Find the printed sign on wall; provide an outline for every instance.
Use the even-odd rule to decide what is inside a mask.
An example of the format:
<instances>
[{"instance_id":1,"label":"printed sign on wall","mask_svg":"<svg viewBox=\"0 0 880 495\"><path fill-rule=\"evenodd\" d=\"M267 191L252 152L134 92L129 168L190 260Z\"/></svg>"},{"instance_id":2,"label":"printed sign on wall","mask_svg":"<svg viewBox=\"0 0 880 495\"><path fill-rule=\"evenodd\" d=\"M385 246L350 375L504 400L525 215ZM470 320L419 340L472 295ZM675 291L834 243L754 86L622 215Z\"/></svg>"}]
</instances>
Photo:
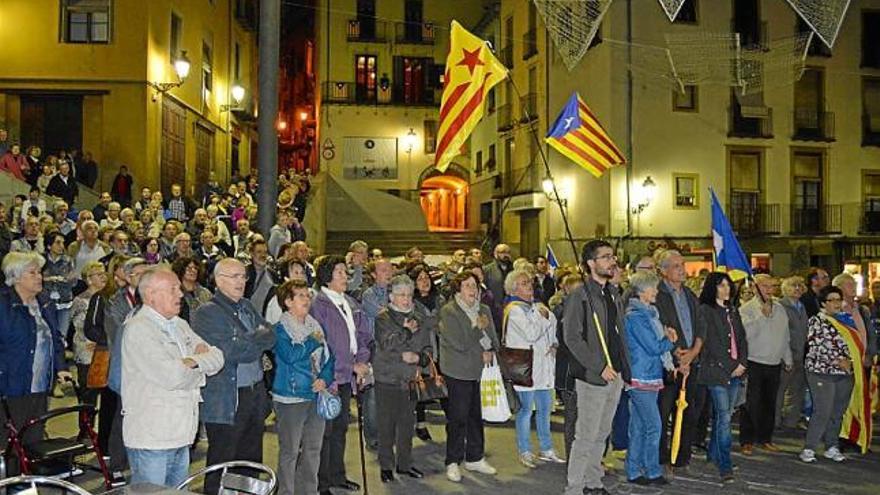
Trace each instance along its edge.
<instances>
[{"instance_id":1,"label":"printed sign on wall","mask_svg":"<svg viewBox=\"0 0 880 495\"><path fill-rule=\"evenodd\" d=\"M345 137L344 141L343 158L343 178L348 179L379 180L396 180L398 176L397 149L398 143L396 138L368 137Z\"/></svg>"}]
</instances>

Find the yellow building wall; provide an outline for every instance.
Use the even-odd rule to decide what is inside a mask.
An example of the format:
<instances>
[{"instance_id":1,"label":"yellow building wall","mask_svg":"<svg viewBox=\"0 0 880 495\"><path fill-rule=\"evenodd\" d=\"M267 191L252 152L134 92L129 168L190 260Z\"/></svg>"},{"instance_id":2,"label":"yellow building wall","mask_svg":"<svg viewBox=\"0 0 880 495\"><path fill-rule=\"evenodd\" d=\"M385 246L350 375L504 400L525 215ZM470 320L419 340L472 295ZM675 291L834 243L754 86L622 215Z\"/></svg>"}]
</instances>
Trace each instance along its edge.
<instances>
[{"instance_id":1,"label":"yellow building wall","mask_svg":"<svg viewBox=\"0 0 880 495\"><path fill-rule=\"evenodd\" d=\"M161 97L153 101L154 91L147 86L148 81L166 82L176 80L169 54L171 9L184 19L181 45L191 62L190 75L183 85L169 92L169 96L187 108L186 145L187 183L194 186L196 145L193 127L197 121L215 130L214 149L214 168L220 181L228 179L231 141L227 138L229 129L236 125L235 117L220 107L230 102L232 51L236 40L240 46L240 79L247 92L244 104L255 106L256 76L255 33L245 31L233 16L234 0L189 0L184 2L167 0L113 0L111 42L104 44L76 44L60 42L60 1L4 0L0 5L0 44L5 65L0 74L0 123L8 127L14 140L20 130L20 100L17 95L23 91L50 92L79 92L83 94L83 151L91 151L100 168L97 188L108 189L120 165L127 165L134 176L136 187L159 187L161 171ZM202 40L208 40L213 48L213 90L203 102L201 92ZM240 166L245 173L249 170L250 143L255 137L256 131L241 125ZM34 27L30 29L14 29L13 25Z\"/></svg>"}]
</instances>

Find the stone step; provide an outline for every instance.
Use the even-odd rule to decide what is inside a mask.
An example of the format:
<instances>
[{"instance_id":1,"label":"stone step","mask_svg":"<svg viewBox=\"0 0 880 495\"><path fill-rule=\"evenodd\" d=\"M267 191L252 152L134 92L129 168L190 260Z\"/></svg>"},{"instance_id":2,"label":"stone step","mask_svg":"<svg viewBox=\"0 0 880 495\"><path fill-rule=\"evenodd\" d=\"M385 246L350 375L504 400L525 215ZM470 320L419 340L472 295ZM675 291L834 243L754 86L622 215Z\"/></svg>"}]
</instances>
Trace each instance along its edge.
<instances>
[{"instance_id":1,"label":"stone step","mask_svg":"<svg viewBox=\"0 0 880 495\"><path fill-rule=\"evenodd\" d=\"M393 257L404 254L406 250L416 245L426 254L451 254L454 250L479 247L482 241L482 235L478 232L437 232L415 231L331 231L327 233L326 253L345 253L352 241L360 239L365 241L372 247L382 248L384 255Z\"/></svg>"}]
</instances>

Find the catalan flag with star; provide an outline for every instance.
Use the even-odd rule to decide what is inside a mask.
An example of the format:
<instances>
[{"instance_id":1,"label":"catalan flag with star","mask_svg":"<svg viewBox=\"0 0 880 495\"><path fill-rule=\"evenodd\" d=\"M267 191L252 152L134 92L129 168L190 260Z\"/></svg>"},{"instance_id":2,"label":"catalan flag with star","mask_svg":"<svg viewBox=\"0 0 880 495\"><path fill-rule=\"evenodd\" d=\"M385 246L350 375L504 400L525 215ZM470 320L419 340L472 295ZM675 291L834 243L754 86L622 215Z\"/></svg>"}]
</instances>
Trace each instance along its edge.
<instances>
[{"instance_id":1,"label":"catalan flag with star","mask_svg":"<svg viewBox=\"0 0 880 495\"><path fill-rule=\"evenodd\" d=\"M494 55L486 42L464 29L458 22L453 20L451 25L450 42L450 50L447 60L445 76L445 85L441 101L438 137L435 165L440 171L445 171L454 157L460 154L460 149L484 114L485 98L488 91L508 76L508 70Z\"/></svg>"},{"instance_id":2,"label":"catalan flag with star","mask_svg":"<svg viewBox=\"0 0 880 495\"><path fill-rule=\"evenodd\" d=\"M608 169L614 166L626 163L626 159L601 125L598 120L575 91L569 99L545 139L547 143L563 155L570 159L597 177L601 177Z\"/></svg>"}]
</instances>

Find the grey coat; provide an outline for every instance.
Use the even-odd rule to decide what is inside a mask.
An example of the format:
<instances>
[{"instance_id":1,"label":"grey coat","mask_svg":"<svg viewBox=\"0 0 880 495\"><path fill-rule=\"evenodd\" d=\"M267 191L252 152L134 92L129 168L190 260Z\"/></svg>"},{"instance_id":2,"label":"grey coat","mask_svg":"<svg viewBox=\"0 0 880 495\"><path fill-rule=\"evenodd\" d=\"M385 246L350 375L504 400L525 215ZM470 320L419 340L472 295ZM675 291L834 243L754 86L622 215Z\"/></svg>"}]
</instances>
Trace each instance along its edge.
<instances>
[{"instance_id":1,"label":"grey coat","mask_svg":"<svg viewBox=\"0 0 880 495\"><path fill-rule=\"evenodd\" d=\"M563 337L571 358L569 372L573 377L594 385L604 386L608 383L600 376L607 365L606 359L592 313L594 312L599 321L605 342L609 339L609 330L607 306L602 287L593 278L588 278L587 283L570 294L566 300L563 321ZM624 370L617 370L623 373L625 380L628 375L628 354L626 346L626 335L623 321L624 311L620 296L614 288L613 298L617 308L617 320L616 325L619 332Z\"/></svg>"},{"instance_id":2,"label":"grey coat","mask_svg":"<svg viewBox=\"0 0 880 495\"><path fill-rule=\"evenodd\" d=\"M787 297L780 299L780 303L785 310L788 317L788 323L790 335L790 347L792 352L792 356L795 366L803 367L806 345L808 325L808 317L805 306L801 304L800 308Z\"/></svg>"},{"instance_id":3,"label":"grey coat","mask_svg":"<svg viewBox=\"0 0 880 495\"><path fill-rule=\"evenodd\" d=\"M389 307L381 311L375 321L375 338L376 349L372 363L376 383L399 386L405 388L414 377L417 369L428 364L428 357L432 352L433 333L428 325L424 322L425 316L416 311L406 314L396 311ZM420 363L412 364L404 362L402 358L402 352L413 352L420 355ZM418 331L414 332L403 326L405 318L415 319L419 323Z\"/></svg>"},{"instance_id":4,"label":"grey coat","mask_svg":"<svg viewBox=\"0 0 880 495\"><path fill-rule=\"evenodd\" d=\"M472 325L469 318L453 298L440 310L439 319L440 355L440 366L442 374L460 380L466 380L475 381L480 379L483 367L482 354L483 350L479 341L484 333ZM492 341L492 349L496 351L500 348L491 311L486 305L481 304L479 313L489 318L490 324L485 332Z\"/></svg>"}]
</instances>

